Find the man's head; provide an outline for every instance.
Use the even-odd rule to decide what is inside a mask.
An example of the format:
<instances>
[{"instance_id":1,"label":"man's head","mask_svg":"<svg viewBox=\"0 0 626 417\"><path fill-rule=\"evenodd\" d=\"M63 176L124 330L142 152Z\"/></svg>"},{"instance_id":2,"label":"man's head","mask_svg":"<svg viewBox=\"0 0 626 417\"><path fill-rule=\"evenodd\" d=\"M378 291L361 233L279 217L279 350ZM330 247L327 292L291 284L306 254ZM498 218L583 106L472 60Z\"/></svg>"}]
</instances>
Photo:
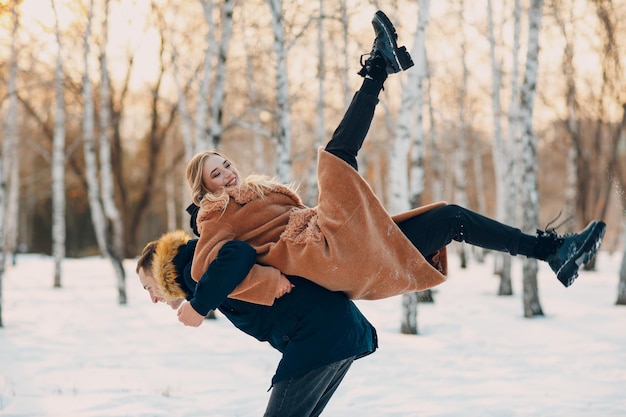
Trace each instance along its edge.
<instances>
[{"instance_id":1,"label":"man's head","mask_svg":"<svg viewBox=\"0 0 626 417\"><path fill-rule=\"evenodd\" d=\"M181 287L181 282L184 282L175 263L175 259L178 254L180 247L185 245L190 238L184 231L176 231L164 234L160 239L148 243L144 248L141 255L138 260L136 270L143 288L147 290L153 303L164 302L171 306L175 310L186 299L186 293Z\"/></svg>"}]
</instances>

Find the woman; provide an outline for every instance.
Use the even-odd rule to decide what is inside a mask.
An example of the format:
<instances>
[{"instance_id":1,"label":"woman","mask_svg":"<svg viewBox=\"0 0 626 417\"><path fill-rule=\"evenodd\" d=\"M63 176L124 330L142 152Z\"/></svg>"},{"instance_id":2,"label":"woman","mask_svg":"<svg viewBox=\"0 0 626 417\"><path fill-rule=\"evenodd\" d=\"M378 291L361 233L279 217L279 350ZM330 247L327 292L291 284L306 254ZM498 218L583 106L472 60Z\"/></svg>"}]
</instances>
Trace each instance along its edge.
<instances>
[{"instance_id":1,"label":"woman","mask_svg":"<svg viewBox=\"0 0 626 417\"><path fill-rule=\"evenodd\" d=\"M359 73L364 80L331 140L318 156L319 201L315 208L306 207L294 190L265 177L251 176L242 180L233 163L216 151L203 152L195 156L187 165L187 177L194 203L200 206L197 221L200 237L194 257L192 276L198 281L224 243L233 239L247 241L257 251L257 263L248 276L249 288L238 288L239 299L269 305L275 300L266 287L276 285L281 274L302 276L332 291L343 291L352 299L377 299L430 288L444 281L446 270L446 247L453 239L485 248L548 261L562 283L568 287L577 276L579 266L587 262L595 255L605 232L605 224L596 220L580 233L562 237L550 230L532 236L458 206L437 203L391 217L357 171L356 157L370 126L379 94L388 75L407 69L413 64L404 47L397 47L395 29L382 12L377 12L372 22L376 35L372 51ZM277 269L262 269L263 264Z\"/></svg>"}]
</instances>

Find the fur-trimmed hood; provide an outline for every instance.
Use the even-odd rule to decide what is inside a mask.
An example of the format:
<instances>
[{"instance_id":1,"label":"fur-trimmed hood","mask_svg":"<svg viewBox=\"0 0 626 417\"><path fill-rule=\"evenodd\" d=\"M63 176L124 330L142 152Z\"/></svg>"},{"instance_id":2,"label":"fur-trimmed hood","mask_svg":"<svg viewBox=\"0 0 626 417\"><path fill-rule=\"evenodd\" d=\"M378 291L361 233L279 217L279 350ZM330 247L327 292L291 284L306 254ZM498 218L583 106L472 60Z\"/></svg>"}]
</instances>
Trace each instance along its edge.
<instances>
[{"instance_id":1,"label":"fur-trimmed hood","mask_svg":"<svg viewBox=\"0 0 626 417\"><path fill-rule=\"evenodd\" d=\"M189 272L196 242L189 234L182 230L168 232L161 236L156 246L151 271L156 282L162 290L163 298L167 301L172 301L182 298L190 299L193 294L194 289L189 287L186 283L185 276L185 271Z\"/></svg>"}]
</instances>

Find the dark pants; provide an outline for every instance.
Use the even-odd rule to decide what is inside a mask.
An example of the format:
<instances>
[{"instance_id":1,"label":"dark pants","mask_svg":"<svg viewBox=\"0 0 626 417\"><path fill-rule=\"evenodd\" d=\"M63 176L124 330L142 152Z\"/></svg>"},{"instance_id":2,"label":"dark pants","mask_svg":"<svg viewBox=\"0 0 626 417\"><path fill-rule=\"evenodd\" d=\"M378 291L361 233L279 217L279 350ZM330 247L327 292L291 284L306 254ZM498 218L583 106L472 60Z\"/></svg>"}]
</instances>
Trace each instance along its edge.
<instances>
[{"instance_id":1,"label":"dark pants","mask_svg":"<svg viewBox=\"0 0 626 417\"><path fill-rule=\"evenodd\" d=\"M469 244L492 250L509 253L513 255L521 254L532 257L535 237L522 234L521 230L506 225L456 205L446 205L429 211L400 223L398 225L405 235L422 254L426 256L433 254L447 245L452 241L465 242Z\"/></svg>"},{"instance_id":2,"label":"dark pants","mask_svg":"<svg viewBox=\"0 0 626 417\"><path fill-rule=\"evenodd\" d=\"M354 361L353 357L315 369L301 376L295 377L280 381L274 384L264 417L315 417L319 416L336 390Z\"/></svg>"},{"instance_id":3,"label":"dark pants","mask_svg":"<svg viewBox=\"0 0 626 417\"><path fill-rule=\"evenodd\" d=\"M425 213L403 222L398 226L423 255L428 256L443 248L452 241L464 242L487 249L532 257L537 237L524 234L518 229L503 224L459 206L448 205ZM364 83L363 87L355 95L344 117L326 147L327 151L340 158L357 170L358 168L356 158L370 127L378 101L376 85Z\"/></svg>"}]
</instances>

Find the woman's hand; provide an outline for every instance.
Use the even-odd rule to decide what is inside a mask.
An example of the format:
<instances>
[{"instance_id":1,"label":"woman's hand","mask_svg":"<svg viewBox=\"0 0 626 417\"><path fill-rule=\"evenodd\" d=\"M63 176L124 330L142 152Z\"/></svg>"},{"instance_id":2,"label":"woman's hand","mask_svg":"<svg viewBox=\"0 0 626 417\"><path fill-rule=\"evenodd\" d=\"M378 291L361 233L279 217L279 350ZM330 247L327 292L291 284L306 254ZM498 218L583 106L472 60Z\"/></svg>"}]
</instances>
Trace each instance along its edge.
<instances>
[{"instance_id":1,"label":"woman's hand","mask_svg":"<svg viewBox=\"0 0 626 417\"><path fill-rule=\"evenodd\" d=\"M201 325L204 320L204 316L200 314L193 308L189 302L184 302L179 308L177 313L178 317L178 320L186 326L197 327Z\"/></svg>"},{"instance_id":2,"label":"woman's hand","mask_svg":"<svg viewBox=\"0 0 626 417\"><path fill-rule=\"evenodd\" d=\"M285 275L281 273L280 275L279 282L277 287L277 291L275 297L276 299L280 298L284 295L291 292L291 290L295 287L288 279Z\"/></svg>"}]
</instances>

